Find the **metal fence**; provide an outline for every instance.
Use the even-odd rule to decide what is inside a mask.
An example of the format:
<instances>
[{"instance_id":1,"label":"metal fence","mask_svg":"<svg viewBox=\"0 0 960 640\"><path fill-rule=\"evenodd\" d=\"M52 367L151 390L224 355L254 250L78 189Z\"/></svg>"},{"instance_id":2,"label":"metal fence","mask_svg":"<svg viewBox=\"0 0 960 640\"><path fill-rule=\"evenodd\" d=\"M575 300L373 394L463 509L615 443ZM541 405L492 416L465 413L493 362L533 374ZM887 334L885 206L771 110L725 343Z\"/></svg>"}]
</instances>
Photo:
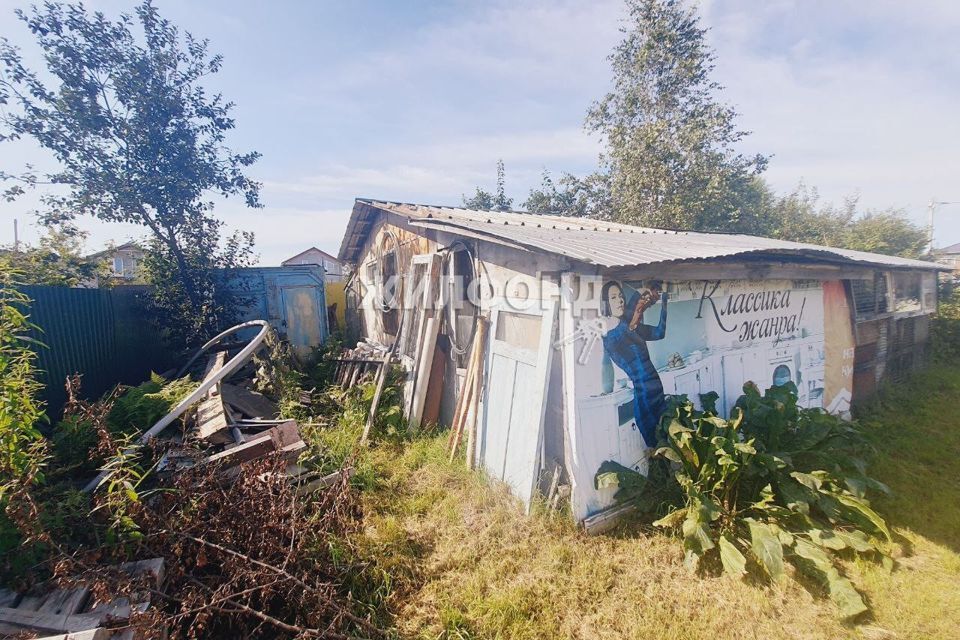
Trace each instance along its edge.
<instances>
[{"instance_id":1,"label":"metal fence","mask_svg":"<svg viewBox=\"0 0 960 640\"><path fill-rule=\"evenodd\" d=\"M81 373L83 395L89 398L98 397L118 383L137 384L147 378L151 371L163 371L173 366L173 354L164 344L157 330L149 321L146 313L145 298L149 291L148 286L124 286L111 289L87 289L45 286L23 286L22 291L32 300L29 313L31 322L38 327L31 335L44 345L37 348L40 377L45 386L44 398L51 421L60 417L65 400L64 382L67 375Z\"/></svg>"}]
</instances>

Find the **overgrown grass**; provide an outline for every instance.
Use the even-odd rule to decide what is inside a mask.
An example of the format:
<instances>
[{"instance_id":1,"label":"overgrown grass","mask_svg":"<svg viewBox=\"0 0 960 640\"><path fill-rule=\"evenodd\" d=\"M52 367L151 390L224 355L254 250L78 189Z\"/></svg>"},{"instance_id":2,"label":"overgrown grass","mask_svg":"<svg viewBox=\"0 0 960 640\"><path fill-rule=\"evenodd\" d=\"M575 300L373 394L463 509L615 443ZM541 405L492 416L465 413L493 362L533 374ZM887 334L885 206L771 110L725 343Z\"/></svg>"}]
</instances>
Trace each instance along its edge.
<instances>
[{"instance_id":1,"label":"overgrown grass","mask_svg":"<svg viewBox=\"0 0 960 640\"><path fill-rule=\"evenodd\" d=\"M380 621L392 623L399 638L633 638L654 639L801 638L955 638L960 619L960 425L949 409L960 392L960 369L938 366L900 388L890 389L880 403L865 412L860 427L877 450L870 473L891 487L891 497L874 496L874 503L894 527L901 548L894 572L867 563L847 566L848 574L867 599L873 612L858 625L844 624L819 586L788 581L770 586L726 577L696 577L684 568L680 543L642 523L624 525L612 535L585 537L564 517L542 513L527 517L505 489L445 458L445 433L408 442L396 439L378 442L361 454L364 521L356 534L344 542L343 553L366 567L352 583L355 598L367 602Z\"/></svg>"}]
</instances>

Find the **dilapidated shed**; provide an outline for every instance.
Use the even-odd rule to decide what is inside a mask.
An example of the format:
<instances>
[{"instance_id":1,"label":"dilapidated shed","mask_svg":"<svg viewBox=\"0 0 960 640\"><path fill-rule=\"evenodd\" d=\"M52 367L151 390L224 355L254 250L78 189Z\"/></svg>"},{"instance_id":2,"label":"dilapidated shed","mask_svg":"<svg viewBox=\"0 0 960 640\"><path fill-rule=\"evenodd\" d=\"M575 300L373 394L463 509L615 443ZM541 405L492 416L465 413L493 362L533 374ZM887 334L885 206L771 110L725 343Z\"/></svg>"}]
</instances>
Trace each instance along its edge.
<instances>
[{"instance_id":1,"label":"dilapidated shed","mask_svg":"<svg viewBox=\"0 0 960 640\"><path fill-rule=\"evenodd\" d=\"M475 444L468 449L469 459L508 485L523 502L566 486L576 520L597 520L613 503L613 489L595 489L593 479L602 461L613 460L644 473L654 426L666 395L718 392L720 409L728 413L748 380L763 388L793 382L803 405L843 414L875 392L881 380L898 376L925 362L930 315L936 310L937 263L749 236L651 229L594 220L357 199L338 258L352 266L349 307L365 341L396 346L399 357L411 373L407 396L413 422L433 420L448 424L463 420L457 398L471 392L471 348L483 334ZM432 416L423 406L439 406Z\"/></svg>"}]
</instances>

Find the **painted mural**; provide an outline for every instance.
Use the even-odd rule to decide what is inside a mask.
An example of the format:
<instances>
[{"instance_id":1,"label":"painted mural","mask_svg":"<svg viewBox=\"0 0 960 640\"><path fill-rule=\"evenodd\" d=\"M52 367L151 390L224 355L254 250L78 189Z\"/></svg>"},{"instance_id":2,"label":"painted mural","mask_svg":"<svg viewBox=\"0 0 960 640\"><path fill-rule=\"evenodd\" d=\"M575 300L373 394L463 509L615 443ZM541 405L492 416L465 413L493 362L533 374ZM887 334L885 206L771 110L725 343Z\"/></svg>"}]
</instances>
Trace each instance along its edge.
<instances>
[{"instance_id":1,"label":"painted mural","mask_svg":"<svg viewBox=\"0 0 960 640\"><path fill-rule=\"evenodd\" d=\"M659 282L604 280L600 285L597 304L576 311L581 329L592 327L600 336L574 342L576 407L573 461L576 475L574 509L579 520L612 504L614 489L594 490L593 476L603 461L612 460L645 473L659 418L665 406L665 395L682 394L699 404L699 395L714 390L721 396L717 406L728 416L748 380L762 389L791 382L796 385L801 406L822 407L841 412L848 409L852 375L853 336L843 283L800 280Z\"/></svg>"}]
</instances>

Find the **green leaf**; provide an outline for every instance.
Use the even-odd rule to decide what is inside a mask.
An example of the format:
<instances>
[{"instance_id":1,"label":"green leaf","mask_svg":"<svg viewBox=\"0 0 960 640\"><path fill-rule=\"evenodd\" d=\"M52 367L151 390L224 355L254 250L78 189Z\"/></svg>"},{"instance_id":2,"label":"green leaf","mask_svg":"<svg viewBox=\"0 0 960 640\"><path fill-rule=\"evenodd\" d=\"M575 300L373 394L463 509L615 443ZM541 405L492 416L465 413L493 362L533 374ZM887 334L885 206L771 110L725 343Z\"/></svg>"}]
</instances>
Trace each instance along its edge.
<instances>
[{"instance_id":1,"label":"green leaf","mask_svg":"<svg viewBox=\"0 0 960 640\"><path fill-rule=\"evenodd\" d=\"M833 531L820 529L811 529L809 533L811 540L818 546L834 550L841 550L847 547L845 540Z\"/></svg>"},{"instance_id":2,"label":"green leaf","mask_svg":"<svg viewBox=\"0 0 960 640\"><path fill-rule=\"evenodd\" d=\"M655 453L656 456L665 458L673 462L678 463L683 462L678 453L669 447L661 447L656 450Z\"/></svg>"},{"instance_id":3,"label":"green leaf","mask_svg":"<svg viewBox=\"0 0 960 640\"><path fill-rule=\"evenodd\" d=\"M760 564L773 580L779 580L783 575L783 559L782 544L774 532L767 524L751 519L747 519L751 538L751 549Z\"/></svg>"},{"instance_id":4,"label":"green leaf","mask_svg":"<svg viewBox=\"0 0 960 640\"><path fill-rule=\"evenodd\" d=\"M599 490L611 487L619 487L619 480L617 474L614 472L608 472L606 473L597 473L594 480L595 489Z\"/></svg>"},{"instance_id":5,"label":"green leaf","mask_svg":"<svg viewBox=\"0 0 960 640\"><path fill-rule=\"evenodd\" d=\"M862 501L854 497L841 494L834 496L840 503L852 510L860 514L870 522L878 531L882 533L888 542L892 542L892 536L883 518Z\"/></svg>"},{"instance_id":6,"label":"green leaf","mask_svg":"<svg viewBox=\"0 0 960 640\"><path fill-rule=\"evenodd\" d=\"M673 511L652 523L654 524L652 525L663 528L674 528L679 526L683 522L687 515L688 508L682 508Z\"/></svg>"},{"instance_id":7,"label":"green leaf","mask_svg":"<svg viewBox=\"0 0 960 640\"><path fill-rule=\"evenodd\" d=\"M624 466L614 461L603 461L594 478L595 489L601 489L611 487L618 487L619 489L614 497L619 500L636 497L646 489L648 482L646 477L634 470Z\"/></svg>"},{"instance_id":8,"label":"green leaf","mask_svg":"<svg viewBox=\"0 0 960 640\"><path fill-rule=\"evenodd\" d=\"M742 453L754 455L758 452L752 445L753 440L749 441L751 442L743 443L738 442L734 444L734 448Z\"/></svg>"},{"instance_id":9,"label":"green leaf","mask_svg":"<svg viewBox=\"0 0 960 640\"><path fill-rule=\"evenodd\" d=\"M831 599L838 608L842 616L846 618L854 617L868 610L860 595L849 580L840 574L831 559L823 549L811 543L798 538L795 550L797 555L811 562L820 574L820 579L826 583Z\"/></svg>"},{"instance_id":10,"label":"green leaf","mask_svg":"<svg viewBox=\"0 0 960 640\"><path fill-rule=\"evenodd\" d=\"M864 553L873 550L877 550L875 546L864 532L857 530L845 531L837 530L833 532L837 538L841 540L849 547L858 552Z\"/></svg>"},{"instance_id":11,"label":"green leaf","mask_svg":"<svg viewBox=\"0 0 960 640\"><path fill-rule=\"evenodd\" d=\"M682 532L684 537L685 565L692 571L696 570L700 559L705 552L714 548L715 544L711 538L709 529L705 526L700 509L688 509L687 516L682 525Z\"/></svg>"},{"instance_id":12,"label":"green leaf","mask_svg":"<svg viewBox=\"0 0 960 640\"><path fill-rule=\"evenodd\" d=\"M811 474L793 471L789 474L800 483L810 489L815 491L819 491L822 485L822 481L817 477Z\"/></svg>"},{"instance_id":13,"label":"green leaf","mask_svg":"<svg viewBox=\"0 0 960 640\"><path fill-rule=\"evenodd\" d=\"M725 572L738 577L745 575L746 559L739 549L735 545L726 535L722 535L719 539L719 549L721 561Z\"/></svg>"},{"instance_id":14,"label":"green leaf","mask_svg":"<svg viewBox=\"0 0 960 640\"><path fill-rule=\"evenodd\" d=\"M810 489L806 486L790 478L783 478L780 482L778 488L779 496L784 504L792 510L798 511L805 514L809 513L810 504L815 503L818 499L818 494Z\"/></svg>"}]
</instances>

